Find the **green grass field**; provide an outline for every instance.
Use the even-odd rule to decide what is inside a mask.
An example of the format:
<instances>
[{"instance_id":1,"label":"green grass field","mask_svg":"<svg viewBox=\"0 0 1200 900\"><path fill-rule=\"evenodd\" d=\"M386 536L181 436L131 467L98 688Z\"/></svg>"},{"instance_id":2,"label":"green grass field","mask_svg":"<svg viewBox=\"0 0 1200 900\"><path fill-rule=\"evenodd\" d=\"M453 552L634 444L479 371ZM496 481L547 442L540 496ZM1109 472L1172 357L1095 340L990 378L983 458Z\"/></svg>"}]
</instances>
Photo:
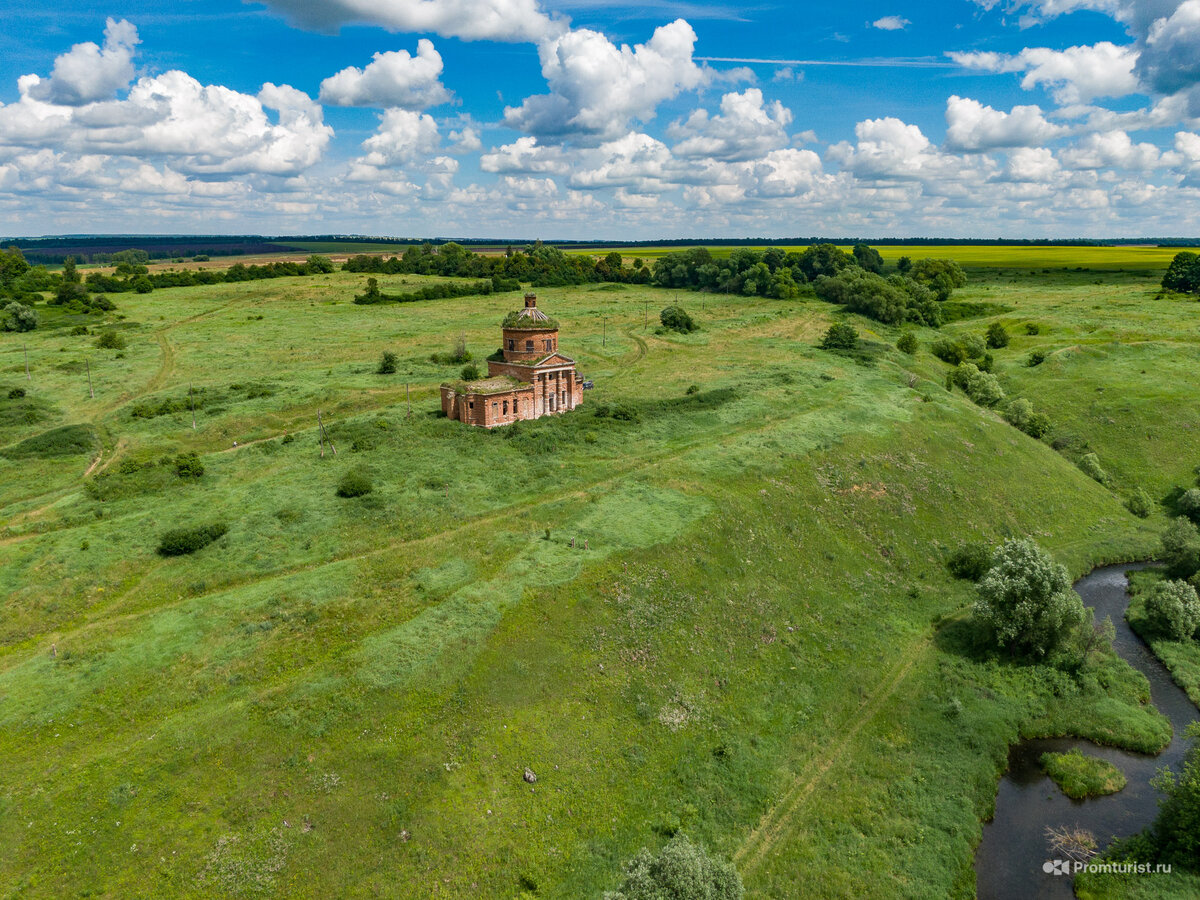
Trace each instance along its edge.
<instances>
[{"instance_id":1,"label":"green grass field","mask_svg":"<svg viewBox=\"0 0 1200 900\"><path fill-rule=\"evenodd\" d=\"M652 320L674 292L598 285L540 291L539 304L562 322L561 347L597 385L575 413L490 433L439 418L437 385L459 374L428 359L463 334L478 361L497 347L502 313L521 304L519 293L398 305L354 306L364 276L293 278L118 296L125 351L101 350L71 329L88 321L43 309L43 328L0 340L0 896L595 897L616 885L623 860L680 830L738 864L750 897L848 897L972 897L972 854L1011 741L1022 735L1078 733L1123 746L1158 747L1165 736L1142 677L1111 656L1092 661L1084 678L978 657L963 622L972 590L945 573L945 555L962 541L1031 534L1079 575L1096 563L1149 556L1166 517L1137 520L1122 505L1137 486L1159 499L1195 475L1200 387L1191 377L1200 347L1200 306L1157 297L1157 274L1041 273L1042 262L1012 275L977 278L955 298L1000 313L955 321L944 334L980 334L995 319L1009 325L1013 345L995 353L1002 384L1049 414L1055 428L1039 443L944 386L946 367L928 353L929 330L915 359L891 348L899 333L817 302L681 295L703 328L690 336L655 335ZM220 522L229 532L195 555L165 558L154 551L164 530ZM826 327L844 318L876 346L872 365L815 349ZM375 490L350 500L334 492L347 470L366 472ZM1111 478L1102 486L1076 467L1079 454L1095 451ZM205 467L199 479L175 475L176 455L196 451ZM594 416L600 403L626 404L637 422ZM384 349L400 354L396 375L373 373ZM320 454L318 410L338 451ZM420 277L379 277L384 293ZM1033 348L1049 354L1039 368L1023 364Z\"/></svg>"}]
</instances>

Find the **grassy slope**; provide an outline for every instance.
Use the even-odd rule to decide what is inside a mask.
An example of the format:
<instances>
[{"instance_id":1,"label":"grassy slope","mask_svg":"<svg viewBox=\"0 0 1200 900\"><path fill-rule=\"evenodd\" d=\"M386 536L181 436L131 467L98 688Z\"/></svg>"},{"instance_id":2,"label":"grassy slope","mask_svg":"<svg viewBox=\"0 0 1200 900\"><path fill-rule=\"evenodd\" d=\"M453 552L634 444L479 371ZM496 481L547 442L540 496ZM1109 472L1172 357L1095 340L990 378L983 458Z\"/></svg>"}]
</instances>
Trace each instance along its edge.
<instances>
[{"instance_id":1,"label":"grassy slope","mask_svg":"<svg viewBox=\"0 0 1200 900\"><path fill-rule=\"evenodd\" d=\"M1051 693L1076 690L1034 670L976 662L962 651L956 627L931 628L970 599L941 569L942 549L968 537L1032 533L1080 573L1094 562L1148 553L1158 521L1143 525L1065 459L941 388L942 366L924 354L863 368L810 348L833 312L823 305L689 297L706 330L670 341L639 332L642 304L664 305L658 291L552 291L542 301L564 320L563 342L606 398L638 404L645 377L659 378L662 397L681 400L689 383L703 388L691 401L645 408L636 426L579 415L490 435L430 417L445 370L426 361L462 330L479 358L495 346L495 323L516 295L367 309L347 303L361 279L339 276L167 291L123 300L131 341L124 360L93 350L94 403L73 368L88 340L50 329L29 338L36 390L57 412L39 424L0 432L3 444L63 422L94 422L106 448L88 491L80 488L89 457L0 462L0 511L10 528L0 547L0 587L6 596L0 671L0 891L202 895L263 885L289 896L515 894L522 874L547 896L584 896L610 884L623 858L681 826L739 862L753 896L793 896L797 872L821 871L824 896L942 896L971 890L971 851L1009 741L1051 707ZM1052 327L1039 341L1082 341L1092 287L1060 277L972 288ZM1177 481L1191 462L1166 428L1137 447L1081 421L1111 471ZM216 517L225 509L231 534L196 557L164 562L151 553L161 529ZM185 396L189 382L226 395L193 432L187 414L132 420L126 406L141 397ZM1137 679L1116 680L1124 705L1089 694L1075 706L1153 733ZM157 467L121 474L121 462L191 449L205 453L206 476L187 486ZM353 502L333 497L335 481L352 464L373 470L377 492ZM1078 367L1070 384L1127 389L1106 358ZM339 456L319 459L311 424L318 407L334 423ZM388 379L370 374L382 348L401 350L401 373ZM1005 378L1024 379L1021 341L999 355ZM1196 391L1182 378L1167 384L1173 403L1196 404ZM1172 342L1188 338L1177 307L1161 311ZM5 335L4 384L18 381L19 357ZM247 400L231 384L266 383L272 394ZM1128 421L1157 423L1161 409L1136 406ZM404 382L414 383L414 418L404 417ZM1045 385L1030 394L1049 409L1057 400ZM1149 281L1113 289L1145 295ZM979 319L946 330L983 330ZM903 366L923 379L910 390ZM599 316L611 317L602 347Z\"/></svg>"}]
</instances>

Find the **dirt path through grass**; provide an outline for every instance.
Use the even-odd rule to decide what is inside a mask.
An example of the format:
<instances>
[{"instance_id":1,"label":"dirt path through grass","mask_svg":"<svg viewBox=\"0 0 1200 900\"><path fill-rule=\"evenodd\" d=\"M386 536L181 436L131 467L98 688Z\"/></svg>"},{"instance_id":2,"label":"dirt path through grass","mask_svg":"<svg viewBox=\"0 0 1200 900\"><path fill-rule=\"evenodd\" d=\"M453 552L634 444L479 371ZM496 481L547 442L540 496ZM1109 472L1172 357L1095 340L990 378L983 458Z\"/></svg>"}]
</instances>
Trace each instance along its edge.
<instances>
[{"instance_id":1,"label":"dirt path through grass","mask_svg":"<svg viewBox=\"0 0 1200 900\"><path fill-rule=\"evenodd\" d=\"M818 785L834 765L846 756L851 745L861 729L879 713L885 701L891 697L909 674L915 664L930 646L930 638L926 636L916 641L907 648L898 665L860 705L854 712L840 739L827 753L812 760L796 774L776 805L765 814L758 825L747 837L733 857L743 875L755 872L774 847L788 836L794 819Z\"/></svg>"}]
</instances>

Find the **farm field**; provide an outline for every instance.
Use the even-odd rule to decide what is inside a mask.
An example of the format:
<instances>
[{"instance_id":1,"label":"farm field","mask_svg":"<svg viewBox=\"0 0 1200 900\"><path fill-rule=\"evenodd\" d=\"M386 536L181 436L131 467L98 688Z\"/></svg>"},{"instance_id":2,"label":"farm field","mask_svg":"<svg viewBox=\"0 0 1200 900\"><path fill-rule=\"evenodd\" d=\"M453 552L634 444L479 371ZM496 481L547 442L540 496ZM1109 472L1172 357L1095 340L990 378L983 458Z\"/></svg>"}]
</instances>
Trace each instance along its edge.
<instances>
[{"instance_id":1,"label":"farm field","mask_svg":"<svg viewBox=\"0 0 1200 900\"><path fill-rule=\"evenodd\" d=\"M354 306L366 278L346 273L116 295L124 350L97 349L95 319L42 308L42 328L0 337L0 896L595 897L617 885L623 861L681 831L737 865L750 896L973 897L972 854L1013 739L1072 732L1147 748L1163 737L1140 676L1111 656L1078 683L1047 667L1005 665L973 654L963 624L973 590L947 573L944 560L962 541L1031 535L1078 575L1099 563L1152 556L1167 517L1134 518L1124 504L1137 487L1159 502L1193 481L1199 456L1200 305L1157 295L1172 249L880 247L884 258L949 256L978 271L954 299L968 315L936 331L919 328L916 357L894 349L899 332L813 299L779 301L606 284L539 290L539 306L561 321L561 348L596 385L574 413L486 433L439 417L438 385L459 373L430 359L462 337L479 362L498 346L500 317L520 304L520 292L392 305ZM1014 336L994 357L1002 386L1050 416L1051 434L1037 442L944 385L948 368L928 352L937 336L980 335L997 320ZM187 557L156 553L163 532L204 524L228 529L216 542ZM850 321L869 343L866 362L816 349L822 333ZM688 336L655 333L658 309L682 303L702 326ZM347 472L366 476L375 488L360 498L336 495ZM1102 486L1076 465L1094 451L1110 477ZM437 279L379 275L384 294ZM204 474L176 475L180 455L193 453ZM400 356L396 374L375 374L385 350ZM318 411L336 450L318 442Z\"/></svg>"}]
</instances>

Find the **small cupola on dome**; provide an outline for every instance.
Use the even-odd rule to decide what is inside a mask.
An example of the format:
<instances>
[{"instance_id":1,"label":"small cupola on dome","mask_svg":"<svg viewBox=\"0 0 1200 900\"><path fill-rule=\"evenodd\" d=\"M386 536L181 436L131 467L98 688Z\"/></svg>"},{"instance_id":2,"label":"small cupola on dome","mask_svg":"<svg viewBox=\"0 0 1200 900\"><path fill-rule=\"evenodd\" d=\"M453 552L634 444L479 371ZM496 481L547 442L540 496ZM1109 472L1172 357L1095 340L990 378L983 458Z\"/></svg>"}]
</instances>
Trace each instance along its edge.
<instances>
[{"instance_id":1,"label":"small cupola on dome","mask_svg":"<svg viewBox=\"0 0 1200 900\"><path fill-rule=\"evenodd\" d=\"M535 323L540 323L550 321L549 317L537 308L537 301L536 294L530 293L526 293L524 297L525 305L523 310L519 311L518 318L527 319Z\"/></svg>"}]
</instances>

